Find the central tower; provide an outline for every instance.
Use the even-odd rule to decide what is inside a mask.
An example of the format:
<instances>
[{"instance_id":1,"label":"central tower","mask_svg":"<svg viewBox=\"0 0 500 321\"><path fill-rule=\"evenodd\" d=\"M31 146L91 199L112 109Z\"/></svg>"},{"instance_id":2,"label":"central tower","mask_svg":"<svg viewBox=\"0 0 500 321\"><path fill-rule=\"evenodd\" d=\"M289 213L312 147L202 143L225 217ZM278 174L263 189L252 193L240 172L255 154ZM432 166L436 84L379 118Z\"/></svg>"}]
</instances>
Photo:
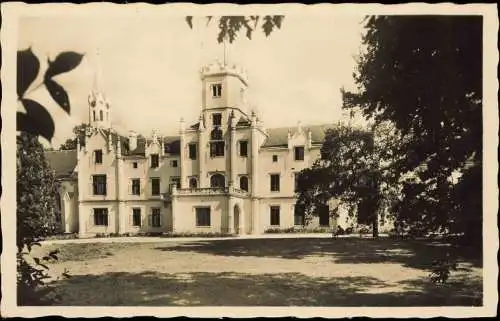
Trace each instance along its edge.
<instances>
[{"instance_id":1,"label":"central tower","mask_svg":"<svg viewBox=\"0 0 500 321\"><path fill-rule=\"evenodd\" d=\"M245 112L246 97L246 93L248 85L247 81L246 72L241 68L235 65L228 65L219 61L205 66L201 69L202 91L202 110L226 108L238 108Z\"/></svg>"}]
</instances>

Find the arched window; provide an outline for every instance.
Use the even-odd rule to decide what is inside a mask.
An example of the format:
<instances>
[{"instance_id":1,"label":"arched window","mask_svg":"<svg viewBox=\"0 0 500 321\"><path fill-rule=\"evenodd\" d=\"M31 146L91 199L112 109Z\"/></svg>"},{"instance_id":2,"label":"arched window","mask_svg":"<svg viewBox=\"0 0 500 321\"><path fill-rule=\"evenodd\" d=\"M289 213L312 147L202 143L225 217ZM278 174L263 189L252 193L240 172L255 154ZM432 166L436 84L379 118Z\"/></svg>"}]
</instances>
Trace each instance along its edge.
<instances>
[{"instance_id":1,"label":"arched window","mask_svg":"<svg viewBox=\"0 0 500 321\"><path fill-rule=\"evenodd\" d=\"M100 121L103 121L103 112L101 109L99 113L100 115Z\"/></svg>"},{"instance_id":2,"label":"arched window","mask_svg":"<svg viewBox=\"0 0 500 321\"><path fill-rule=\"evenodd\" d=\"M97 120L96 117L96 113L94 109L93 112L93 120L96 121Z\"/></svg>"},{"instance_id":3,"label":"arched window","mask_svg":"<svg viewBox=\"0 0 500 321\"><path fill-rule=\"evenodd\" d=\"M210 184L212 188L224 188L225 186L225 179L224 175L220 174L216 174L212 175L210 180Z\"/></svg>"},{"instance_id":4,"label":"arched window","mask_svg":"<svg viewBox=\"0 0 500 321\"><path fill-rule=\"evenodd\" d=\"M240 188L241 190L248 191L248 177L244 176L241 176L240 179Z\"/></svg>"},{"instance_id":5,"label":"arched window","mask_svg":"<svg viewBox=\"0 0 500 321\"><path fill-rule=\"evenodd\" d=\"M211 132L211 140L223 140L223 133L221 129L219 128L214 128Z\"/></svg>"},{"instance_id":6,"label":"arched window","mask_svg":"<svg viewBox=\"0 0 500 321\"><path fill-rule=\"evenodd\" d=\"M193 178L190 178L189 183L189 187L192 188L197 188L197 179L195 177L191 177Z\"/></svg>"}]
</instances>

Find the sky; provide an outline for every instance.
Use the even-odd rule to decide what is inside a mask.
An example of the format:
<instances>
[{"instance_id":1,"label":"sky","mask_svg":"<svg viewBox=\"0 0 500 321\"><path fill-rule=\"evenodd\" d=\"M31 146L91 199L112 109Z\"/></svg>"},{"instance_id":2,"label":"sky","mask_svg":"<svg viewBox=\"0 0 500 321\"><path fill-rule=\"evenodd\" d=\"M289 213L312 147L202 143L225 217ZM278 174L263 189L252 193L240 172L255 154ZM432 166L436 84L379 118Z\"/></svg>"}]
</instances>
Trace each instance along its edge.
<instances>
[{"instance_id":1,"label":"sky","mask_svg":"<svg viewBox=\"0 0 500 321\"><path fill-rule=\"evenodd\" d=\"M47 58L53 59L61 51L74 51L86 54L82 62L74 71L58 76L57 81L68 91L72 110L70 115L65 114L53 101L43 86L28 95L46 105L56 121L56 131L52 144L56 147L70 137L74 125L88 121L88 107L87 98L93 85L96 73L100 73L99 84L111 103L113 127L124 134L131 129L149 137L154 129L163 135L177 135L181 116L190 124L196 122L201 111L201 83L199 72L202 66L224 57L224 45L216 43L218 28L215 17L207 27L203 16L195 17L193 29L189 28L183 15L125 16L83 16L23 17L19 22L18 49L31 48L41 61L41 72L33 87L41 81ZM303 125L334 123L342 118L340 88L354 89L353 74L360 49L363 30L361 16L301 15L285 15L281 29L275 29L267 39L261 30L255 30L251 41L242 32L234 43L225 45L228 64L238 64L247 70L249 84L248 99L252 107L257 110L266 127L296 126L299 120Z\"/></svg>"}]
</instances>

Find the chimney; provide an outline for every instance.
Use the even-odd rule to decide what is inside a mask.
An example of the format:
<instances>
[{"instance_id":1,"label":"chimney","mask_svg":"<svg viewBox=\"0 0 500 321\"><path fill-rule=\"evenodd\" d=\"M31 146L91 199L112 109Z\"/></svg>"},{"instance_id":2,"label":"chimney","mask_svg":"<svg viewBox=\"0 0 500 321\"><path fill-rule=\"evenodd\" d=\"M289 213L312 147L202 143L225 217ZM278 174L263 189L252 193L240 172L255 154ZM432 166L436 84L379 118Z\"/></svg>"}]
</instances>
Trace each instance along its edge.
<instances>
[{"instance_id":1,"label":"chimney","mask_svg":"<svg viewBox=\"0 0 500 321\"><path fill-rule=\"evenodd\" d=\"M129 143L129 150L132 151L136 149L137 147L137 135L135 131L129 131L129 137L128 135Z\"/></svg>"}]
</instances>

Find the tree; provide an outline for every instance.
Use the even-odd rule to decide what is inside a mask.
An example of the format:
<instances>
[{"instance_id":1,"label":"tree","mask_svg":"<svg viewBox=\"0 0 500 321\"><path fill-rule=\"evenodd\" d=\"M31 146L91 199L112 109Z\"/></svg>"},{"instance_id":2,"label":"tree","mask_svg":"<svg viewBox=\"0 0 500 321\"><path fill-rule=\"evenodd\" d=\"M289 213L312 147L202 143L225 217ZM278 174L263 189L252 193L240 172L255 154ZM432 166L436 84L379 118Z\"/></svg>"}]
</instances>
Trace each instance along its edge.
<instances>
[{"instance_id":1,"label":"tree","mask_svg":"<svg viewBox=\"0 0 500 321\"><path fill-rule=\"evenodd\" d=\"M378 237L378 220L380 212L386 210L392 203L396 194L394 186L397 183L387 165L390 161L390 155L385 152L391 137L386 129L382 140L377 137L382 131L378 128L373 128L373 131L340 125L336 128L326 131L324 143L321 148L321 158L314 163L312 167L302 170L298 177L298 199L297 204L305 208L307 217L314 215L316 209L326 204L332 198L340 200L344 204L348 205L350 215L356 217L359 224L371 225L373 236Z\"/></svg>"},{"instance_id":2,"label":"tree","mask_svg":"<svg viewBox=\"0 0 500 321\"><path fill-rule=\"evenodd\" d=\"M82 145L84 144L84 137L86 129L90 127L90 125L86 123L80 123L82 124L76 126L73 128L73 132L74 136L72 138L68 138L64 143L60 145L59 150L75 150L77 147L77 139L79 138Z\"/></svg>"},{"instance_id":3,"label":"tree","mask_svg":"<svg viewBox=\"0 0 500 321\"><path fill-rule=\"evenodd\" d=\"M55 206L57 190L57 184L54 173L45 159L43 147L38 140L38 136L24 132L17 136L17 219L16 242L18 250L18 304L30 304L39 303L40 293L36 294L39 285L43 284L43 279L47 277L44 272L46 265L38 258L34 258L34 264L30 264L26 257L29 253L33 245L38 245L40 240L49 235L57 233L58 229L57 211ZM45 260L55 257L55 252L51 252Z\"/></svg>"},{"instance_id":4,"label":"tree","mask_svg":"<svg viewBox=\"0 0 500 321\"><path fill-rule=\"evenodd\" d=\"M217 38L218 43L221 43L225 40L229 40L230 44L237 38L238 34L243 29L247 38L252 39L253 31L257 30L259 24L266 37L270 35L275 28L280 29L284 18L284 15L267 15L262 17L257 15L250 16L221 16L218 21L219 32ZM187 16L186 21L191 30L193 27L193 16ZM206 16L206 26L213 20L213 16Z\"/></svg>"},{"instance_id":5,"label":"tree","mask_svg":"<svg viewBox=\"0 0 500 321\"><path fill-rule=\"evenodd\" d=\"M367 31L363 38L363 48L354 77L358 87L354 92L343 91L344 108L361 110L364 116L376 122L391 121L400 134L402 145L399 150L395 150L398 160L392 165L394 173L403 179L402 199L395 207L398 221L410 229L419 230L423 233L429 231L453 231L466 234L471 239L480 240L482 217L481 199L482 181L481 173L482 145L482 16L372 16L365 20ZM475 191L468 197L462 198L458 197L464 185ZM457 183L453 181L462 173Z\"/></svg>"}]
</instances>

